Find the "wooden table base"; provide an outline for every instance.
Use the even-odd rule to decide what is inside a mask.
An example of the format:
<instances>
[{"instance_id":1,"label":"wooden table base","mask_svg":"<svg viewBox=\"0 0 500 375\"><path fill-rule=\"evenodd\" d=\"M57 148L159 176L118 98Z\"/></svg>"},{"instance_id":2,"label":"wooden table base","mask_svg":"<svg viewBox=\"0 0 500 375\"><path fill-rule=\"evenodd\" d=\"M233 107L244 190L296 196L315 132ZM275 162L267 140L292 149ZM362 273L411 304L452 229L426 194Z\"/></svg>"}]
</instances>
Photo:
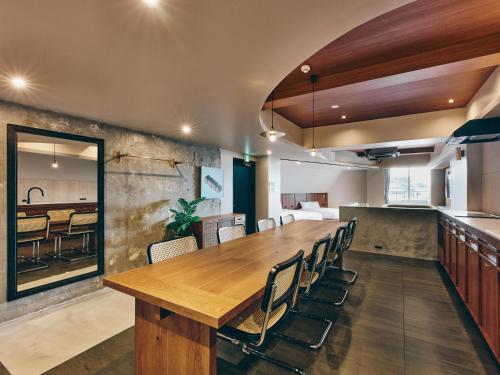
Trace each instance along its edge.
<instances>
[{"instance_id":1,"label":"wooden table base","mask_svg":"<svg viewBox=\"0 0 500 375\"><path fill-rule=\"evenodd\" d=\"M135 374L177 375L181 374L216 375L216 364L217 356L216 343L217 339L216 329L182 316L168 312L146 302L136 299L135 310Z\"/></svg>"}]
</instances>

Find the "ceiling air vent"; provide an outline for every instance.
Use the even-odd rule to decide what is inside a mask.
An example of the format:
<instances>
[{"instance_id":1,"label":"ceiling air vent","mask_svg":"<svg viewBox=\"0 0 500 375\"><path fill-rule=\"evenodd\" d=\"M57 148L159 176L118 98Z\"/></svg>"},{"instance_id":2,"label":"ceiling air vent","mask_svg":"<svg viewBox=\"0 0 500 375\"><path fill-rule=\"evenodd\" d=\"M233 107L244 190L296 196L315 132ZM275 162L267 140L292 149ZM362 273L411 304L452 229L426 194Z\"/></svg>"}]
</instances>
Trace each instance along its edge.
<instances>
[{"instance_id":1,"label":"ceiling air vent","mask_svg":"<svg viewBox=\"0 0 500 375\"><path fill-rule=\"evenodd\" d=\"M371 161L376 161L380 162L382 159L396 157L400 155L400 152L399 152L397 147L392 147L390 148L385 148L371 149L365 150L363 156L367 159Z\"/></svg>"}]
</instances>

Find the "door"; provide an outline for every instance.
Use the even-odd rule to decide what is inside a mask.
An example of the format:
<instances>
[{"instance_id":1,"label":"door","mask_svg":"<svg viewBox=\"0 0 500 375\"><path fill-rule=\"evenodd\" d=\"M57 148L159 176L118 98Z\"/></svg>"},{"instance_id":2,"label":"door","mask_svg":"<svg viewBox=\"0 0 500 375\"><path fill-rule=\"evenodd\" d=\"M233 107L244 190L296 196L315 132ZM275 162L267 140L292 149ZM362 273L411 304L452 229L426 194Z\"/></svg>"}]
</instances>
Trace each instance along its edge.
<instances>
[{"instance_id":1,"label":"door","mask_svg":"<svg viewBox=\"0 0 500 375\"><path fill-rule=\"evenodd\" d=\"M240 159L233 159L233 213L241 213L246 215L246 233L250 234L255 232L255 164L254 162L245 162Z\"/></svg>"},{"instance_id":2,"label":"door","mask_svg":"<svg viewBox=\"0 0 500 375\"><path fill-rule=\"evenodd\" d=\"M467 297L466 301L470 311L476 321L479 322L479 300L480 268L479 257L478 252L474 244L467 243L466 247L467 257Z\"/></svg>"},{"instance_id":3,"label":"door","mask_svg":"<svg viewBox=\"0 0 500 375\"><path fill-rule=\"evenodd\" d=\"M486 340L497 356L498 354L498 305L498 272L496 266L487 259L481 257L481 274L482 278L481 287L481 327Z\"/></svg>"},{"instance_id":4,"label":"door","mask_svg":"<svg viewBox=\"0 0 500 375\"><path fill-rule=\"evenodd\" d=\"M458 272L457 275L457 281L458 291L461 296L463 300L466 300L466 296L467 288L466 284L467 274L467 251L465 243L465 236L462 234L460 234L457 240L457 268Z\"/></svg>"}]
</instances>

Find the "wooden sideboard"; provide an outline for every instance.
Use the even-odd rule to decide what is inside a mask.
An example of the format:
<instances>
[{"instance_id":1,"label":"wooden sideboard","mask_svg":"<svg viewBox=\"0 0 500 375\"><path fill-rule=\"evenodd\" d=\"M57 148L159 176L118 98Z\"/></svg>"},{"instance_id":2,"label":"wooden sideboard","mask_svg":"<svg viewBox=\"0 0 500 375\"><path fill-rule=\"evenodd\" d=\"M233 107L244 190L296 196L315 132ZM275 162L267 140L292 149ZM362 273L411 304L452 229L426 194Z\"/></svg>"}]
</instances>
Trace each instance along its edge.
<instances>
[{"instance_id":1,"label":"wooden sideboard","mask_svg":"<svg viewBox=\"0 0 500 375\"><path fill-rule=\"evenodd\" d=\"M240 224L246 226L246 218L245 214L232 213L228 214L218 215L206 217L202 217L200 222L194 223L193 224L191 229L197 240L199 248L205 248L217 245L218 243L217 232L219 228L229 226Z\"/></svg>"},{"instance_id":2,"label":"wooden sideboard","mask_svg":"<svg viewBox=\"0 0 500 375\"><path fill-rule=\"evenodd\" d=\"M459 295L466 306L496 358L500 361L500 309L499 305L500 299L500 264L499 241L476 229L465 225L451 216L440 214L438 224L438 257L440 262L449 276Z\"/></svg>"}]
</instances>

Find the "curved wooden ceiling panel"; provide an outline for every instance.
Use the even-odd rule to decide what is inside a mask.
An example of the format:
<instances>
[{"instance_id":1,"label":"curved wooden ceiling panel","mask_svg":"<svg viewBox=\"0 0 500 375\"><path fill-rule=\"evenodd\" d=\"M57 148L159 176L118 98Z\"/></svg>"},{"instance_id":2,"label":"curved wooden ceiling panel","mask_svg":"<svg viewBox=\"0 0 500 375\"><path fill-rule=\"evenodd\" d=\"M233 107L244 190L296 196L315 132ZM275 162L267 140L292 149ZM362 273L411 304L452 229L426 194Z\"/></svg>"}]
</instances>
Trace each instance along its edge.
<instances>
[{"instance_id":1,"label":"curved wooden ceiling panel","mask_svg":"<svg viewBox=\"0 0 500 375\"><path fill-rule=\"evenodd\" d=\"M500 2L496 0L420 0L401 7L376 18L348 32L322 49L305 61L319 78L316 86L318 90L317 125L326 125L461 107L465 106L500 61ZM275 89L276 111L301 127L311 127L311 86L307 76L301 72L299 66L286 77ZM341 105L337 111L330 108L334 104ZM348 117L345 122L339 116L345 113ZM451 97L456 101L451 105L446 101ZM265 110L270 107L269 101L264 106Z\"/></svg>"}]
</instances>

